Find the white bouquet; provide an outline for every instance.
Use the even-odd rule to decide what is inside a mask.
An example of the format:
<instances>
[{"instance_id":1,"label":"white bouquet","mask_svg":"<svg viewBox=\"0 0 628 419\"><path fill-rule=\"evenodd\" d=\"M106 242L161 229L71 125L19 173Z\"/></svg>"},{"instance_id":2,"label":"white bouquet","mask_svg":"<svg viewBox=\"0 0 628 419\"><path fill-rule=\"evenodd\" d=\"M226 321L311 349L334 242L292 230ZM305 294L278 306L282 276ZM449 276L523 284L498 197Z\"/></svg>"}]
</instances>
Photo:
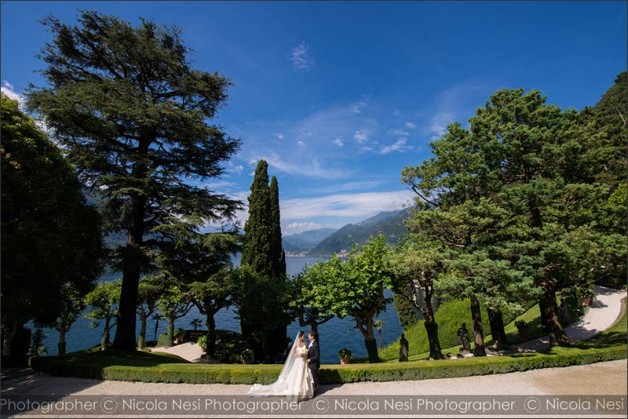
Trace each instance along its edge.
<instances>
[{"instance_id":1,"label":"white bouquet","mask_svg":"<svg viewBox=\"0 0 628 419\"><path fill-rule=\"evenodd\" d=\"M308 348L305 346L301 346L296 349L297 354L304 358L307 358L308 352Z\"/></svg>"}]
</instances>

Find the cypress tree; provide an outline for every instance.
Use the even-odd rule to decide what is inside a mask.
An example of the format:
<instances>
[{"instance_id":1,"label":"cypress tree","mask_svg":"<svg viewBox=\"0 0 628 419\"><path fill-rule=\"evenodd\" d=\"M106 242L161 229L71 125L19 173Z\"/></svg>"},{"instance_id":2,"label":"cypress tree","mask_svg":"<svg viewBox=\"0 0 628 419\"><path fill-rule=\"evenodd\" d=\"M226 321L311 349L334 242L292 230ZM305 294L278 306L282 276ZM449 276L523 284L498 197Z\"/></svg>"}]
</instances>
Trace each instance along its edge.
<instances>
[{"instance_id":1,"label":"cypress tree","mask_svg":"<svg viewBox=\"0 0 628 419\"><path fill-rule=\"evenodd\" d=\"M272 238L271 210L271 204L269 182L267 171L268 165L266 161L260 160L255 171L254 179L250 189L251 193L248 199L249 205L249 217L245 224L245 230L244 245L242 257L242 265L247 266L254 272L263 276L267 276L273 273L272 248L273 243Z\"/></svg>"},{"instance_id":2,"label":"cypress tree","mask_svg":"<svg viewBox=\"0 0 628 419\"><path fill-rule=\"evenodd\" d=\"M279 198L279 192L277 179L273 176L271 180L270 189L271 220L272 236L272 244L273 272L277 277L286 275L286 270L285 253L282 246L282 239L280 213Z\"/></svg>"},{"instance_id":3,"label":"cypress tree","mask_svg":"<svg viewBox=\"0 0 628 419\"><path fill-rule=\"evenodd\" d=\"M283 354L287 337L286 327L289 321L285 313L283 302L286 291L285 272L286 274L285 257L282 247L281 236L278 182L274 176L269 186L268 165L266 161L260 160L256 168L249 198L249 216L245 226L244 244L241 265L254 274L245 276L248 282L245 284L239 310L242 334L248 339L258 361L274 362ZM258 298L262 289L264 298Z\"/></svg>"}]
</instances>

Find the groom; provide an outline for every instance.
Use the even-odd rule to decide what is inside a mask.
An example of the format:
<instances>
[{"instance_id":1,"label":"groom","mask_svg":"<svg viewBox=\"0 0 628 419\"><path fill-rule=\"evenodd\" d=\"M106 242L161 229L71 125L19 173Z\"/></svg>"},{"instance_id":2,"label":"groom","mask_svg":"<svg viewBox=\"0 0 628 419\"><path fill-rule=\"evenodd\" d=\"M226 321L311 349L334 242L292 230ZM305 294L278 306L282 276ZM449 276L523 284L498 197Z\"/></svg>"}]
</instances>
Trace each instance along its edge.
<instances>
[{"instance_id":1,"label":"groom","mask_svg":"<svg viewBox=\"0 0 628 419\"><path fill-rule=\"evenodd\" d=\"M307 362L313 378L314 384L314 394L318 388L319 382L319 377L318 373L320 366L320 352L318 342L318 334L314 331L310 331L308 335L309 342Z\"/></svg>"}]
</instances>

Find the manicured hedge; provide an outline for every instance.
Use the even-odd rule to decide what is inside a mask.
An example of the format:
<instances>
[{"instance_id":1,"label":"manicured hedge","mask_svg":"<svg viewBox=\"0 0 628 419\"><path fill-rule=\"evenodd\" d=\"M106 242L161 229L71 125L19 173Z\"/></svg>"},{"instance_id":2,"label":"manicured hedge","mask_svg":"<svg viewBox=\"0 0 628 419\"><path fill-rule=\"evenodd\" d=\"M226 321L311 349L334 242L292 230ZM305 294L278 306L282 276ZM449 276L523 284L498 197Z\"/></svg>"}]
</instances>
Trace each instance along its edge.
<instances>
[{"instance_id":1,"label":"manicured hedge","mask_svg":"<svg viewBox=\"0 0 628 419\"><path fill-rule=\"evenodd\" d=\"M386 362L375 364L323 365L320 371L320 381L325 384L367 381L390 381L461 377L477 375L498 374L544 368L589 364L597 362L624 359L628 358L626 311L614 326L590 340L576 344L571 347L555 347L545 352L433 361L421 360L406 362ZM34 370L54 375L124 381L204 384L208 383L245 384L259 383L266 384L276 381L282 365L202 364L192 364L172 354L139 352L131 353L109 350L75 353L61 356L39 357L31 358L31 365Z\"/></svg>"},{"instance_id":2,"label":"manicured hedge","mask_svg":"<svg viewBox=\"0 0 628 419\"><path fill-rule=\"evenodd\" d=\"M543 353L433 361L414 361L403 363L360 364L338 365L323 365L320 371L321 383L343 383L365 381L389 381L460 377L476 375L498 374L542 368L571 366L627 358L626 345L603 348L582 349L578 348L556 348L551 352ZM275 381L282 365L197 364L154 360L160 362L153 365L132 365L130 358L126 364L111 365L112 359L104 364L89 361L91 357L75 357L72 363L63 357L41 357L32 359L32 367L36 370L53 375L126 381L203 384L210 383L241 384L268 383Z\"/></svg>"}]
</instances>

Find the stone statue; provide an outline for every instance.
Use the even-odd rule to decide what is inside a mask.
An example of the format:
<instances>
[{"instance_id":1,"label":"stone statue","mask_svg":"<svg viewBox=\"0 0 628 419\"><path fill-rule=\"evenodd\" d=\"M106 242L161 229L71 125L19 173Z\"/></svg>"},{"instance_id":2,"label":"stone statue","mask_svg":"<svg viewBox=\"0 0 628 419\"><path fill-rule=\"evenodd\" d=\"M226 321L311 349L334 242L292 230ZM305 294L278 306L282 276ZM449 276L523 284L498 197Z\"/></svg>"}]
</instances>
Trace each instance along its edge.
<instances>
[{"instance_id":1,"label":"stone statue","mask_svg":"<svg viewBox=\"0 0 628 419\"><path fill-rule=\"evenodd\" d=\"M470 343L468 331L464 322L458 330L457 333L458 337L459 336L462 346L462 352L470 352L471 348L470 347Z\"/></svg>"},{"instance_id":2,"label":"stone statue","mask_svg":"<svg viewBox=\"0 0 628 419\"><path fill-rule=\"evenodd\" d=\"M405 334L403 333L402 332L400 340L399 357L399 362L403 362L408 361L409 349L409 343L407 339L405 338Z\"/></svg>"}]
</instances>

